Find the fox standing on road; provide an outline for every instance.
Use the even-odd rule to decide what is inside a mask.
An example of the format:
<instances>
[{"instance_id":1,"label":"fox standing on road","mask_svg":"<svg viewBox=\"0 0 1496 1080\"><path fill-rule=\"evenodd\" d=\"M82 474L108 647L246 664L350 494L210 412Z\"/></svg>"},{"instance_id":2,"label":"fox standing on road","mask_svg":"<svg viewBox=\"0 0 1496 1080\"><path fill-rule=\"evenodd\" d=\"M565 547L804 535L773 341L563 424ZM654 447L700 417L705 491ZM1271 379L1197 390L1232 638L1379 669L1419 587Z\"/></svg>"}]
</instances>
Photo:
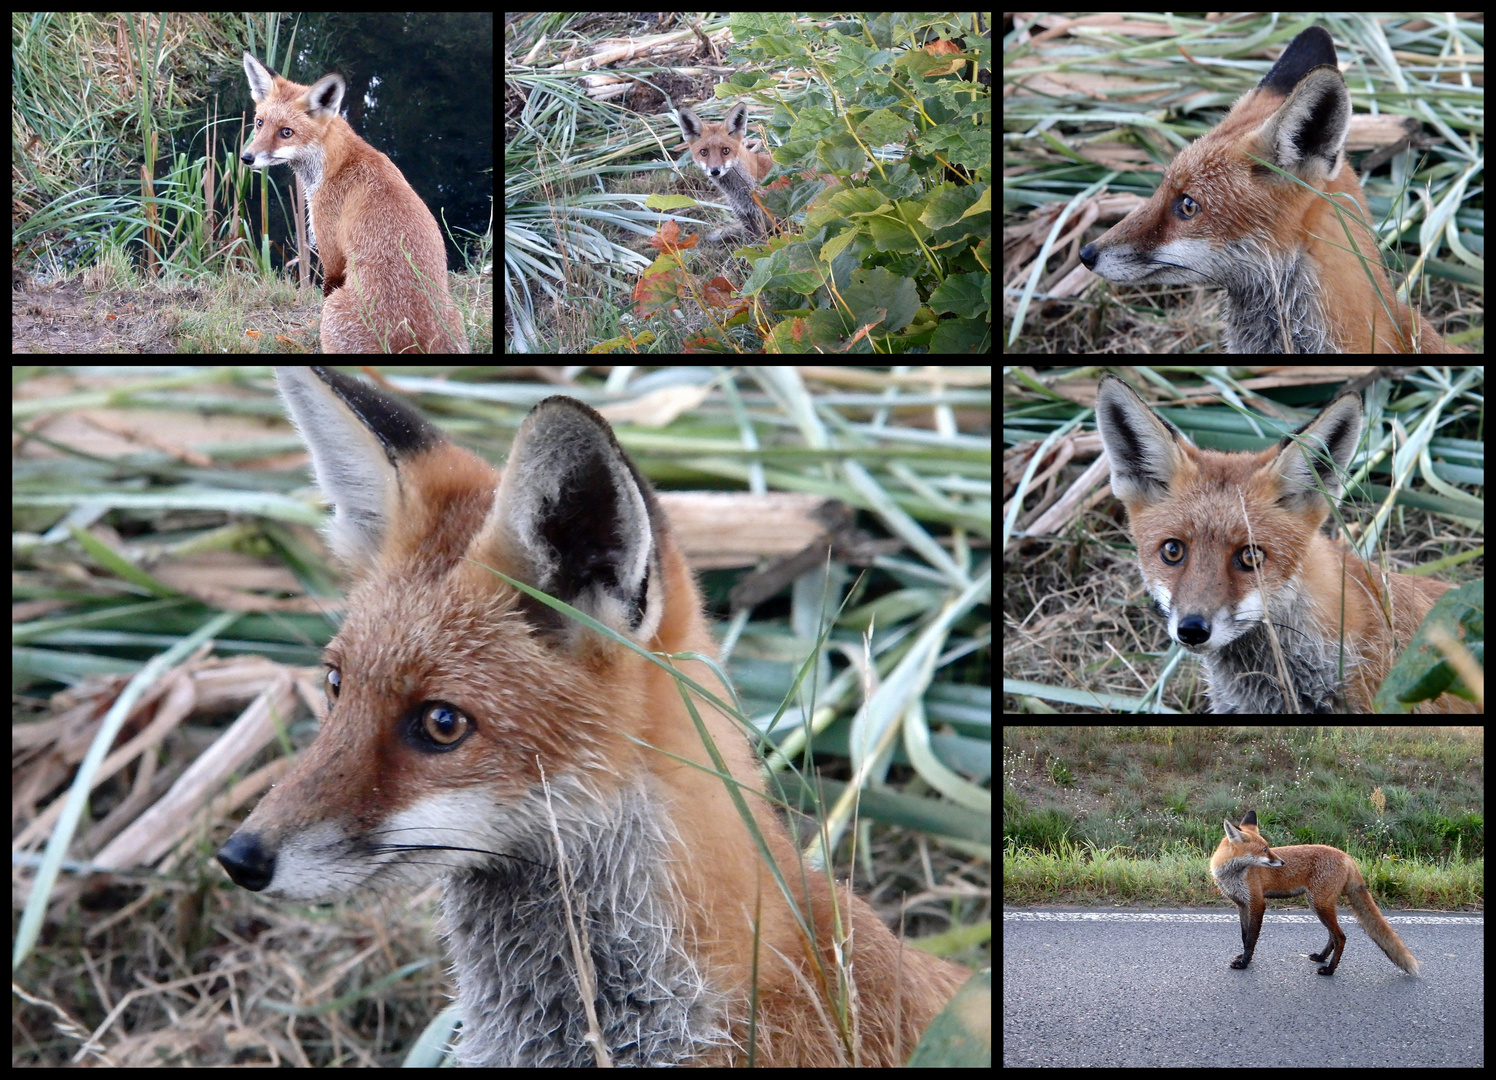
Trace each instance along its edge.
<instances>
[{"instance_id":1,"label":"fox standing on road","mask_svg":"<svg viewBox=\"0 0 1496 1080\"><path fill-rule=\"evenodd\" d=\"M1343 851L1326 845L1296 845L1272 849L1261 835L1254 810L1247 813L1239 829L1225 819L1225 834L1211 861L1211 872L1221 892L1236 905L1240 917L1243 951L1229 966L1235 969L1246 968L1252 959L1263 919L1266 898L1281 899L1304 894L1331 936L1324 950L1309 957L1315 962L1329 961L1318 968L1318 975L1333 975L1345 949L1346 936L1339 926L1335 900L1344 892L1364 931L1395 964L1411 975L1419 975L1419 964L1377 907L1353 858Z\"/></svg>"},{"instance_id":2,"label":"fox standing on road","mask_svg":"<svg viewBox=\"0 0 1496 1080\"><path fill-rule=\"evenodd\" d=\"M339 112L347 84L339 74L329 74L310 87L289 82L246 52L242 59L256 108L253 139L241 155L245 164L258 169L289 162L302 182L307 200L309 230L324 271L324 303L320 339L323 353L468 353L462 319L448 293L446 248L433 216L390 159L357 136Z\"/></svg>"},{"instance_id":3,"label":"fox standing on road","mask_svg":"<svg viewBox=\"0 0 1496 1080\"><path fill-rule=\"evenodd\" d=\"M1218 126L1192 143L1172 162L1155 194L1104 235L1081 250L1080 259L1089 270L1115 283L1214 285L1227 291L1225 341L1229 353L1426 353L1467 351L1447 345L1423 316L1396 299L1383 268L1359 181L1344 152L1353 107L1329 32L1313 26L1298 35L1257 87L1245 94ZM1252 160L1256 157L1283 169L1302 184Z\"/></svg>"},{"instance_id":4,"label":"fox standing on road","mask_svg":"<svg viewBox=\"0 0 1496 1080\"><path fill-rule=\"evenodd\" d=\"M1397 650L1408 643L1435 602L1452 585L1406 574L1381 574L1343 542L1333 541L1320 531L1329 511L1324 493L1337 498L1361 434L1363 401L1358 393L1343 393L1300 431L1256 455L1197 449L1176 426L1157 414L1120 378L1107 373L1098 384L1096 425L1110 463L1112 492L1125 504L1147 590L1167 619L1170 638L1203 659L1213 713L1372 712L1373 697L1393 664ZM1423 707L1432 712L1478 712L1476 705L1447 693ZM1279 644L1275 645L1265 625L1270 622Z\"/></svg>"}]
</instances>

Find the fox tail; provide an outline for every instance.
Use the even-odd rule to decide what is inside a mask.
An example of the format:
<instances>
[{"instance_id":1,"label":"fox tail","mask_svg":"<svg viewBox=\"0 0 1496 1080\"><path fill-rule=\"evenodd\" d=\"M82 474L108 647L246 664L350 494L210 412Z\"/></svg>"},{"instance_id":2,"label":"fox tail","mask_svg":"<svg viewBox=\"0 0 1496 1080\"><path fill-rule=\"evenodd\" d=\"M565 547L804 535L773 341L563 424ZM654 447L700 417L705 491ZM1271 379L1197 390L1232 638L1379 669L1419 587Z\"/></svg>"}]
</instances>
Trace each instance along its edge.
<instances>
[{"instance_id":1,"label":"fox tail","mask_svg":"<svg viewBox=\"0 0 1496 1080\"><path fill-rule=\"evenodd\" d=\"M1394 929L1383 916L1364 883L1351 884L1347 892L1349 901L1362 927L1368 935L1397 966L1412 975L1418 976L1420 966Z\"/></svg>"}]
</instances>

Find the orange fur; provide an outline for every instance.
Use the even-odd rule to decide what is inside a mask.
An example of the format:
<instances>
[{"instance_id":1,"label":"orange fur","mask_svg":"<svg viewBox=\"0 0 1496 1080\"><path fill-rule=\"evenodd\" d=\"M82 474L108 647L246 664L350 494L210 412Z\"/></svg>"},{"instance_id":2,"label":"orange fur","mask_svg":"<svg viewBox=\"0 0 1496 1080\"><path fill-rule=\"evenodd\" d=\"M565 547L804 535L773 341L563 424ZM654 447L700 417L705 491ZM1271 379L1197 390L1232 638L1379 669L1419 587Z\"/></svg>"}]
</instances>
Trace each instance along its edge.
<instances>
[{"instance_id":1,"label":"orange fur","mask_svg":"<svg viewBox=\"0 0 1496 1080\"><path fill-rule=\"evenodd\" d=\"M1452 585L1425 577L1379 573L1344 543L1333 541L1320 531L1330 509L1321 490L1338 497L1361 432L1363 403L1358 393L1343 394L1295 434L1258 454L1219 452L1197 448L1120 379L1108 373L1098 385L1097 426L1109 459L1113 492L1124 502L1147 588L1168 620L1170 636L1205 662L1213 712L1372 712L1375 692L1432 607ZM1431 712L1474 713L1480 707L1448 693L1422 707ZM1309 459L1300 445L1326 448L1329 460ZM1263 624L1271 622L1281 642L1275 652Z\"/></svg>"},{"instance_id":2,"label":"orange fur","mask_svg":"<svg viewBox=\"0 0 1496 1080\"><path fill-rule=\"evenodd\" d=\"M900 1065L968 972L901 944L869 907L802 863L786 829L763 797L762 771L742 732L701 697L688 707L674 678L652 661L553 611L496 576L500 571L568 602L655 654L716 654L692 577L647 484L626 459L602 418L571 398L542 401L522 427L504 474L446 440L414 411L329 368L279 374L287 405L310 446L319 482L335 504L331 543L357 577L342 629L327 651L331 708L318 738L225 846L219 858L239 884L289 899L321 898L388 882L445 877L444 911L466 1025L457 1053L466 1065L589 1064L571 947L546 930L545 908L565 887L552 829L562 836L571 888L609 991L597 991L605 1047L619 1064L741 1064L749 1041L750 1001L755 991L758 1065ZM734 803L738 790L795 900L785 898ZM704 662L681 660L671 665L725 700L727 693ZM724 783L690 713L696 709L733 782ZM507 923L510 896L532 897L521 922Z\"/></svg>"},{"instance_id":3,"label":"orange fur","mask_svg":"<svg viewBox=\"0 0 1496 1080\"><path fill-rule=\"evenodd\" d=\"M323 353L467 353L469 349L461 318L448 292L446 248L433 216L390 159L357 136L339 113L346 86L341 76L329 74L310 87L289 82L245 52L243 62L256 106L254 138L242 153L242 161L256 169L287 162L295 169L307 193L309 224L324 273L324 305L320 336Z\"/></svg>"},{"instance_id":4,"label":"orange fur","mask_svg":"<svg viewBox=\"0 0 1496 1080\"><path fill-rule=\"evenodd\" d=\"M703 122L689 109L679 109L679 123L692 158L728 201L738 220L738 225L711 233L707 239L718 241L742 234L755 239L764 232L764 217L754 198L754 191L774 166L771 155L751 149L744 140L747 130L746 106L740 102L730 110L723 122Z\"/></svg>"},{"instance_id":5,"label":"orange fur","mask_svg":"<svg viewBox=\"0 0 1496 1080\"><path fill-rule=\"evenodd\" d=\"M1328 845L1296 845L1271 849L1260 833L1255 810L1248 813L1239 828L1224 820L1225 834L1211 860L1212 874L1221 892L1236 905L1239 913L1244 951L1229 964L1235 970L1249 966L1259 936L1267 899L1305 895L1330 936L1325 949L1308 957L1322 964L1317 974L1331 976L1340 963L1347 940L1337 921L1337 897L1346 895L1362 928L1395 964L1416 977L1421 967L1376 905L1352 856Z\"/></svg>"},{"instance_id":6,"label":"orange fur","mask_svg":"<svg viewBox=\"0 0 1496 1080\"><path fill-rule=\"evenodd\" d=\"M1447 344L1424 316L1395 298L1368 222L1366 198L1344 151L1352 103L1328 32L1315 26L1301 33L1258 86L1242 97L1219 125L1189 145L1170 165L1154 195L1079 254L1084 265L1098 275L1117 283L1211 285L1227 290L1226 351L1238 353L1348 353L1466 352ZM1256 157L1286 170L1308 187L1257 163Z\"/></svg>"}]
</instances>

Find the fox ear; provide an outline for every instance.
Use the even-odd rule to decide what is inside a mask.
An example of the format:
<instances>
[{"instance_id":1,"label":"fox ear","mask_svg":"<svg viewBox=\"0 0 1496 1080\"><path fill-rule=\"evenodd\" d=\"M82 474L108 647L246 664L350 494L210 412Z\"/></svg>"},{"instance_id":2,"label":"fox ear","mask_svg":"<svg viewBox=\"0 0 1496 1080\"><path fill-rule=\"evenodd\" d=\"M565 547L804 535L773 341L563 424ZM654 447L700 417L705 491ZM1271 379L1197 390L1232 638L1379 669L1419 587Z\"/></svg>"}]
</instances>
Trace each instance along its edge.
<instances>
[{"instance_id":1,"label":"fox ear","mask_svg":"<svg viewBox=\"0 0 1496 1080\"><path fill-rule=\"evenodd\" d=\"M444 436L413 408L331 368L277 368L276 383L292 420L309 449L316 483L335 511L327 526L328 540L336 556L347 566L358 568L373 562L386 546L391 522L411 515L401 505L406 496L400 474L409 461L445 442Z\"/></svg>"},{"instance_id":2,"label":"fox ear","mask_svg":"<svg viewBox=\"0 0 1496 1080\"><path fill-rule=\"evenodd\" d=\"M1269 148L1273 162L1311 184L1334 180L1345 163L1344 149L1352 113L1352 103L1343 77L1335 67L1319 67L1304 75L1290 97L1263 126L1261 136Z\"/></svg>"},{"instance_id":3,"label":"fox ear","mask_svg":"<svg viewBox=\"0 0 1496 1080\"><path fill-rule=\"evenodd\" d=\"M703 128L701 120L690 110L682 108L678 110L678 122L684 136L688 139L695 139L700 138Z\"/></svg>"},{"instance_id":4,"label":"fox ear","mask_svg":"<svg viewBox=\"0 0 1496 1080\"><path fill-rule=\"evenodd\" d=\"M730 137L741 140L747 132L747 123L746 104L741 102L731 109L724 120L727 133Z\"/></svg>"},{"instance_id":5,"label":"fox ear","mask_svg":"<svg viewBox=\"0 0 1496 1080\"><path fill-rule=\"evenodd\" d=\"M1299 440L1283 439L1272 470L1283 478L1283 491L1279 499L1285 508L1298 513L1316 511L1324 507L1321 489L1332 498L1338 498L1344 490L1340 474L1348 470L1358 445L1362 423L1363 402L1359 394L1352 392L1341 395L1309 423L1298 429Z\"/></svg>"},{"instance_id":6,"label":"fox ear","mask_svg":"<svg viewBox=\"0 0 1496 1080\"><path fill-rule=\"evenodd\" d=\"M251 90L252 99L257 103L266 99L272 91L274 82L274 72L268 68L247 52L243 52L243 63Z\"/></svg>"},{"instance_id":7,"label":"fox ear","mask_svg":"<svg viewBox=\"0 0 1496 1080\"><path fill-rule=\"evenodd\" d=\"M305 110L313 118L336 117L340 115L341 102L346 91L346 84L343 78L336 74L330 74L317 81L307 92Z\"/></svg>"},{"instance_id":8,"label":"fox ear","mask_svg":"<svg viewBox=\"0 0 1496 1080\"><path fill-rule=\"evenodd\" d=\"M579 609L615 631L643 644L654 638L663 614L664 582L656 536L666 527L650 486L625 455L605 419L572 397L554 396L539 403L521 425L489 516L471 548L474 559L507 568L520 580ZM548 609L532 610L543 626L560 626Z\"/></svg>"},{"instance_id":9,"label":"fox ear","mask_svg":"<svg viewBox=\"0 0 1496 1080\"><path fill-rule=\"evenodd\" d=\"M1170 486L1183 467L1187 456L1186 439L1177 428L1155 412L1122 380L1108 374L1099 384L1096 406L1096 425L1109 461L1112 492L1125 503L1156 504L1168 498Z\"/></svg>"}]
</instances>

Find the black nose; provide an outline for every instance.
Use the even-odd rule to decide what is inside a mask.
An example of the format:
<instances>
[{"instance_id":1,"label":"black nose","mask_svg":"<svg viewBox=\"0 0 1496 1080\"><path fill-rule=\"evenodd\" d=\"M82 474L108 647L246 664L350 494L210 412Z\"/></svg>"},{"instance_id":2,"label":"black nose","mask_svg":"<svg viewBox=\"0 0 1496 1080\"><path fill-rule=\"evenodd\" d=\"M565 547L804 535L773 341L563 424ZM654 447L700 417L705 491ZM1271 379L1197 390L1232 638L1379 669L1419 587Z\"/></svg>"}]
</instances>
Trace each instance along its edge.
<instances>
[{"instance_id":1,"label":"black nose","mask_svg":"<svg viewBox=\"0 0 1496 1080\"><path fill-rule=\"evenodd\" d=\"M216 856L234 882L244 888L257 892L267 888L274 876L275 864L275 854L264 847L258 835L241 831L237 832L225 843Z\"/></svg>"}]
</instances>

